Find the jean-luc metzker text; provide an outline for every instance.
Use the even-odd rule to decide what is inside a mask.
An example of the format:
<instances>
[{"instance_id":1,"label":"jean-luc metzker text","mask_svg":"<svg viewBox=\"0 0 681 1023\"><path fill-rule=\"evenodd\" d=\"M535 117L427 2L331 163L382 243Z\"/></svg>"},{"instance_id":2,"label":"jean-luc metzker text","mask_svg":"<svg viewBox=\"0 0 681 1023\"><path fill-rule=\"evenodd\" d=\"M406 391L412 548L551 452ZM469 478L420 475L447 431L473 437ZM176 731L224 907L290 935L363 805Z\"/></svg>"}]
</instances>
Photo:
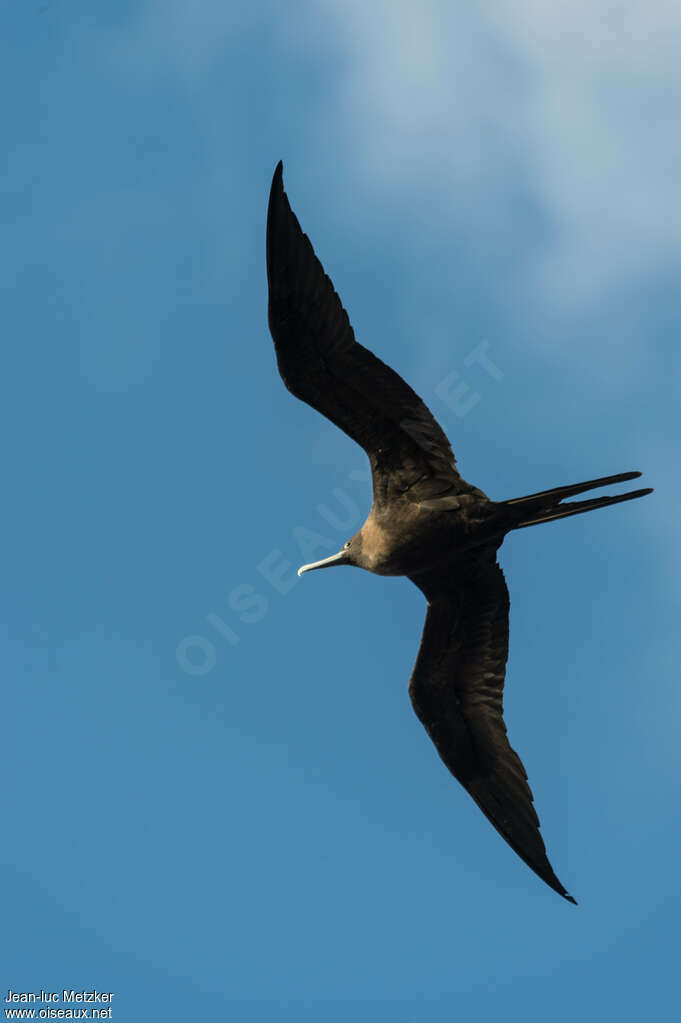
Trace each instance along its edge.
<instances>
[{"instance_id":1,"label":"jean-luc metzker text","mask_svg":"<svg viewBox=\"0 0 681 1023\"><path fill-rule=\"evenodd\" d=\"M58 1002L69 1003L110 1003L114 996L114 992L105 992L94 990L85 990L63 989L61 993L40 990L39 992L14 991L10 988L4 1000L7 1003L54 1003Z\"/></svg>"}]
</instances>

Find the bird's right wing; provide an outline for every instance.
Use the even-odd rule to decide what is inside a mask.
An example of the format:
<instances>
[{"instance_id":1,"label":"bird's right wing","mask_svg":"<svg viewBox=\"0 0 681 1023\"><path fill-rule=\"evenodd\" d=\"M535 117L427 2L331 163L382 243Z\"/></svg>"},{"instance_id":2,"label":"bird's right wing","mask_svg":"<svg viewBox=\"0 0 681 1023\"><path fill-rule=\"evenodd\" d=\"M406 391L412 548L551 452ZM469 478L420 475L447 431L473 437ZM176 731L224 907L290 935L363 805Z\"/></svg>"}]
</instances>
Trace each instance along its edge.
<instances>
[{"instance_id":1,"label":"bird's right wing","mask_svg":"<svg viewBox=\"0 0 681 1023\"><path fill-rule=\"evenodd\" d=\"M449 442L430 411L408 384L394 371L356 341L348 315L289 204L284 188L281 161L275 170L268 207L267 230L268 319L276 351L279 370L285 385L293 394L329 419L364 448L371 462L376 500L386 502L397 494L406 492L414 501L475 490L460 477Z\"/></svg>"},{"instance_id":2,"label":"bird's right wing","mask_svg":"<svg viewBox=\"0 0 681 1023\"><path fill-rule=\"evenodd\" d=\"M447 576L434 572L410 576L427 597L429 605L419 653L410 682L410 696L416 712L449 770L463 785L499 833L534 872L559 894L574 902L553 871L547 856L523 763L509 744L503 717L503 689L508 648L509 593L493 546L468 552L450 566Z\"/></svg>"}]
</instances>

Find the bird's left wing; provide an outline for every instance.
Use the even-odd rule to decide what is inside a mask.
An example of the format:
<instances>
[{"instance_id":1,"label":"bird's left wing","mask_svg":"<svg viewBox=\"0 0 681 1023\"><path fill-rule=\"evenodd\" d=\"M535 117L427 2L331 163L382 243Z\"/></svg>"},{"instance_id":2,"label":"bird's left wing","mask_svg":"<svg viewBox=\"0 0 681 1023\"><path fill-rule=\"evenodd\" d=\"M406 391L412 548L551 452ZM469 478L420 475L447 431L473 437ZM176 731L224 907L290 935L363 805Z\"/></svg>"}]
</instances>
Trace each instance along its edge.
<instances>
[{"instance_id":1,"label":"bird's left wing","mask_svg":"<svg viewBox=\"0 0 681 1023\"><path fill-rule=\"evenodd\" d=\"M574 902L555 874L548 860L524 766L509 743L503 718L503 689L508 651L509 596L502 571L496 561L496 548L489 546L466 553L450 565L447 574L434 572L410 576L428 598L428 609L421 645L408 690L415 710L447 767L466 789L496 829L532 870L559 894Z\"/></svg>"},{"instance_id":2,"label":"bird's left wing","mask_svg":"<svg viewBox=\"0 0 681 1023\"><path fill-rule=\"evenodd\" d=\"M268 321L275 345L279 370L285 384L292 393L328 418L364 448L371 462L376 500L387 500L401 491L417 501L451 493L468 492L475 490L460 477L449 442L427 406L398 374L356 341L348 315L289 204L284 188L281 161L275 170L268 207L267 230Z\"/></svg>"}]
</instances>

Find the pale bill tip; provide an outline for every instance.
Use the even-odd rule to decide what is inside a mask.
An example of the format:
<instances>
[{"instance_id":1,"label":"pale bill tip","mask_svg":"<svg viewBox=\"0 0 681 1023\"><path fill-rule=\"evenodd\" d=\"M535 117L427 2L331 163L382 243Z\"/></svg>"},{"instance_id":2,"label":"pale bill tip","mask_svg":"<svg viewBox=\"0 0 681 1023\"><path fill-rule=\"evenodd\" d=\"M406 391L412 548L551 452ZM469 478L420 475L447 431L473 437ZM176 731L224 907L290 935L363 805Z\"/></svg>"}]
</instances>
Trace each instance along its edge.
<instances>
[{"instance_id":1,"label":"pale bill tip","mask_svg":"<svg viewBox=\"0 0 681 1023\"><path fill-rule=\"evenodd\" d=\"M320 568L339 563L344 563L345 559L345 552L342 550L337 553L328 557L315 562L302 565L298 570L297 573L299 577L304 573L311 570Z\"/></svg>"}]
</instances>

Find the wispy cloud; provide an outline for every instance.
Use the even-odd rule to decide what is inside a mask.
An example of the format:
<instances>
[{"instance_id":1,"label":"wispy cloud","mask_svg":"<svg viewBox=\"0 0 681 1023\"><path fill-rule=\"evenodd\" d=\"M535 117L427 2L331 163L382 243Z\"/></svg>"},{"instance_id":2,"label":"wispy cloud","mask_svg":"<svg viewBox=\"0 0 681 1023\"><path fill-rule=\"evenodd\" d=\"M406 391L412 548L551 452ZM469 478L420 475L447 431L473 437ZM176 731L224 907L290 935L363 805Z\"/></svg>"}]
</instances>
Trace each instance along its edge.
<instances>
[{"instance_id":1,"label":"wispy cloud","mask_svg":"<svg viewBox=\"0 0 681 1023\"><path fill-rule=\"evenodd\" d=\"M267 3L232 9L211 0L191 7L174 0L162 6L140 5L124 32L110 33L110 60L129 78L146 78L153 87L170 77L197 99L198 115L215 141L214 104L224 110L253 100L253 95L209 95L201 88L233 54L240 38L258 34L265 69L275 54L328 66L326 86L317 103L319 134L331 152L352 153L368 196L403 197L407 188L429 196L417 207L420 219L431 211L433 224L452 223L486 238L496 231L506 246L511 244L518 209L530 206L538 223L536 244L515 257L508 271L516 283L559 307L578 308L680 259L681 218L676 183L681 162L681 137L675 127L681 92L677 41L681 32L681 8L667 0L653 6L607 0L551 8L532 0L505 0L485 9L433 0L417 7L402 0L367 5L356 0L333 0L299 5L292 20ZM298 124L294 110L286 110L293 131Z\"/></svg>"},{"instance_id":2,"label":"wispy cloud","mask_svg":"<svg viewBox=\"0 0 681 1023\"><path fill-rule=\"evenodd\" d=\"M586 301L604 288L616 287L680 253L681 220L676 181L681 160L681 137L674 126L681 96L681 77L676 44L681 31L681 8L664 2L650 9L635 3L582 2L558 8L516 0L505 0L486 11L436 2L417 7L404 3L385 5L332 0L326 5L336 21L348 55L339 102L367 165L382 182L411 176L439 191L439 207L469 205L477 219L482 211L476 200L495 180L520 175L550 224L550 242L529 272L559 300ZM508 182L501 190L509 197Z\"/></svg>"}]
</instances>

